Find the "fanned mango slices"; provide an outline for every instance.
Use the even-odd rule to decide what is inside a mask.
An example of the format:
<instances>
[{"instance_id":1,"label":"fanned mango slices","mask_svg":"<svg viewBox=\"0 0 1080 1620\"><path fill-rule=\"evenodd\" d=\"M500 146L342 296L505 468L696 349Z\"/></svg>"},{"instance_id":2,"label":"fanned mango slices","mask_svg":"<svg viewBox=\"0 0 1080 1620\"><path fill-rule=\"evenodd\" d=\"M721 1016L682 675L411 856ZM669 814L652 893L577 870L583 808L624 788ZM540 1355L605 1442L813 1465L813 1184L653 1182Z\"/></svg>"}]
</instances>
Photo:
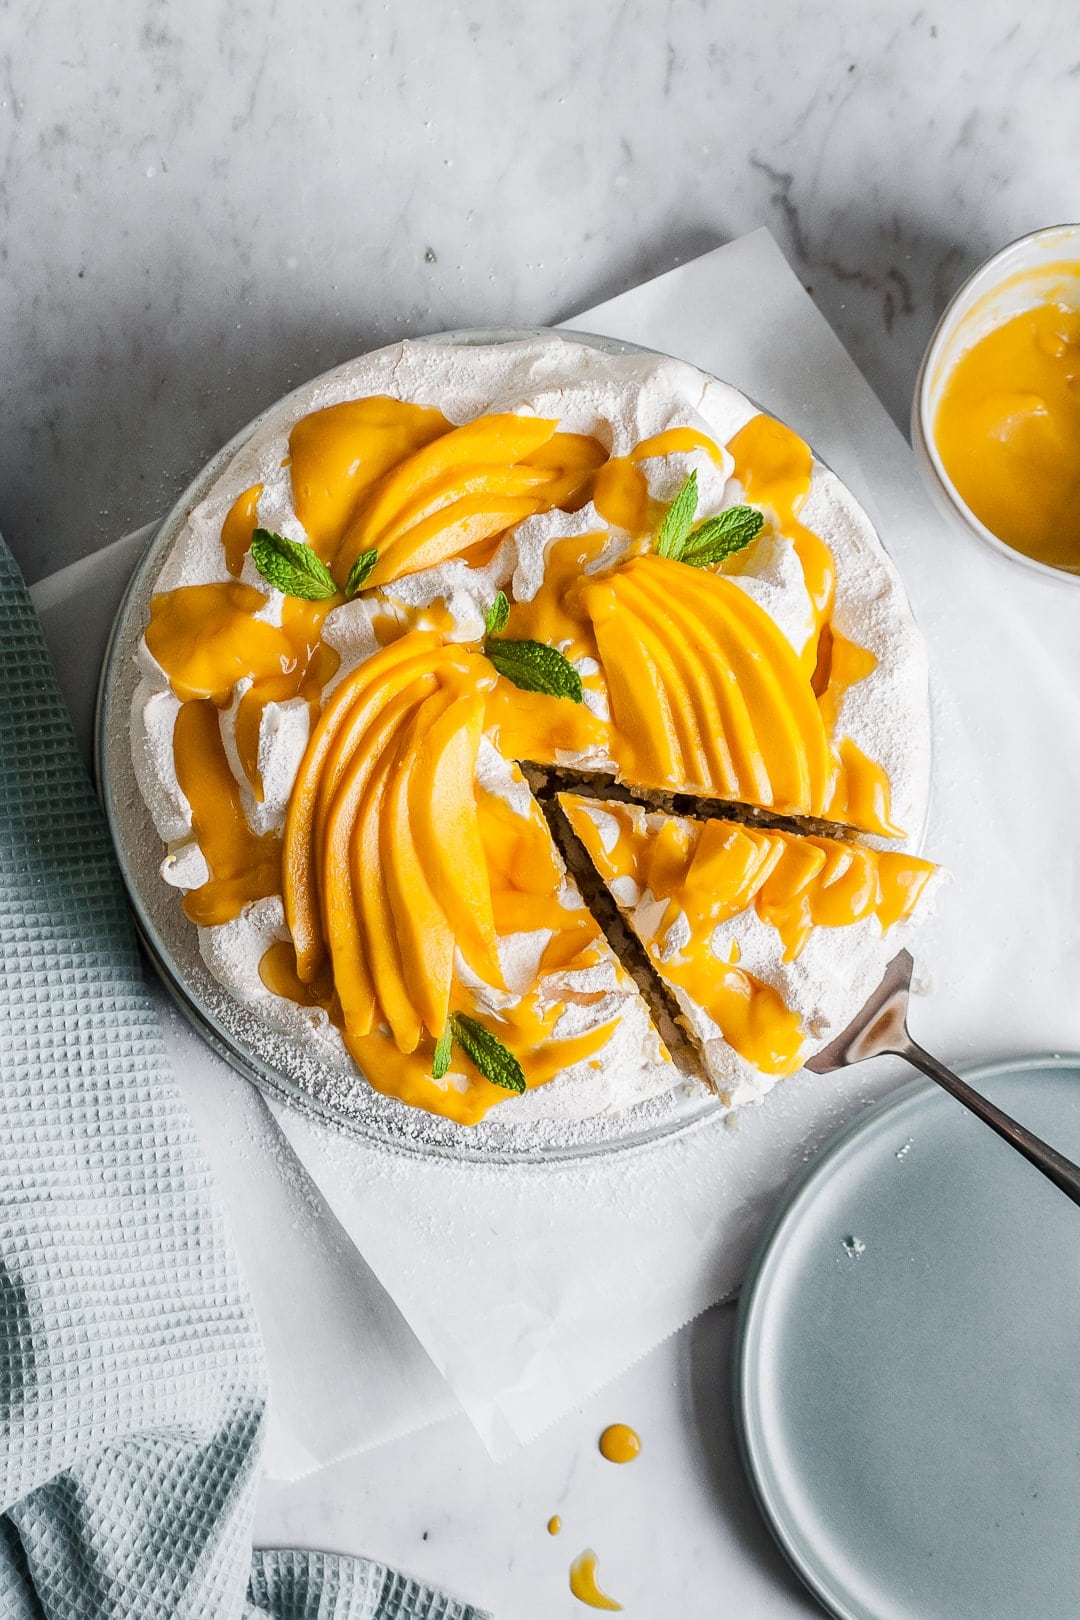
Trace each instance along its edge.
<instances>
[{"instance_id":1,"label":"fanned mango slices","mask_svg":"<svg viewBox=\"0 0 1080 1620\"><path fill-rule=\"evenodd\" d=\"M425 1028L435 1040L445 1029L456 949L486 982L502 988L488 871L479 830L475 774L488 690L495 678L483 657L429 632L413 631L383 649L338 687L309 742L290 804L283 855L286 918L295 943L299 978L309 984L328 954L348 1035L361 1039L384 1021L401 1052L414 1052Z\"/></svg>"},{"instance_id":2,"label":"fanned mango slices","mask_svg":"<svg viewBox=\"0 0 1080 1620\"><path fill-rule=\"evenodd\" d=\"M834 770L824 726L812 688L790 645L773 621L746 593L725 577L650 554L632 558L606 575L583 580L579 595L592 623L611 705L616 754L622 778L642 786L685 791L763 805L784 813L824 815Z\"/></svg>"},{"instance_id":3,"label":"fanned mango slices","mask_svg":"<svg viewBox=\"0 0 1080 1620\"><path fill-rule=\"evenodd\" d=\"M326 955L315 885L321 858L315 847L315 827L324 769L338 734L365 695L376 694L375 707L380 707L393 695L394 673L398 665L409 665L395 680L398 688L426 669L444 643L435 632L414 631L390 644L342 680L327 703L305 751L289 803L286 819L283 860L283 896L286 919L297 953L297 971L302 982L311 983ZM318 820L321 833L326 809Z\"/></svg>"},{"instance_id":4,"label":"fanned mango slices","mask_svg":"<svg viewBox=\"0 0 1080 1620\"><path fill-rule=\"evenodd\" d=\"M440 436L386 472L360 504L345 533L334 564L335 577L344 582L358 555L374 549L378 560L364 583L372 589L466 552L528 516L566 501L581 501L606 453L596 441L582 435L556 434L557 420L504 413L485 415Z\"/></svg>"}]
</instances>

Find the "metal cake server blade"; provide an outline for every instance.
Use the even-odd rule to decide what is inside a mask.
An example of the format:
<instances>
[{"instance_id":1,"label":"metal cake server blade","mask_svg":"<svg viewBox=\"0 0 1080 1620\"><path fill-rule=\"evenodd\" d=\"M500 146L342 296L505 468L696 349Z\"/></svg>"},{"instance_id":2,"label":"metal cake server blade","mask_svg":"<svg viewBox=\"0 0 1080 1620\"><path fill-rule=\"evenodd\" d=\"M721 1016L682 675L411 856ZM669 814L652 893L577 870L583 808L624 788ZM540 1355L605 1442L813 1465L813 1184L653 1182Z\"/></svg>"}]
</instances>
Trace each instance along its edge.
<instances>
[{"instance_id":1,"label":"metal cake server blade","mask_svg":"<svg viewBox=\"0 0 1080 1620\"><path fill-rule=\"evenodd\" d=\"M878 1055L890 1054L900 1056L942 1087L992 1129L1080 1206L1080 1168L997 1107L915 1042L908 1032L906 1020L913 963L912 955L905 949L889 963L882 982L853 1021L839 1036L807 1062L805 1068L822 1075Z\"/></svg>"}]
</instances>

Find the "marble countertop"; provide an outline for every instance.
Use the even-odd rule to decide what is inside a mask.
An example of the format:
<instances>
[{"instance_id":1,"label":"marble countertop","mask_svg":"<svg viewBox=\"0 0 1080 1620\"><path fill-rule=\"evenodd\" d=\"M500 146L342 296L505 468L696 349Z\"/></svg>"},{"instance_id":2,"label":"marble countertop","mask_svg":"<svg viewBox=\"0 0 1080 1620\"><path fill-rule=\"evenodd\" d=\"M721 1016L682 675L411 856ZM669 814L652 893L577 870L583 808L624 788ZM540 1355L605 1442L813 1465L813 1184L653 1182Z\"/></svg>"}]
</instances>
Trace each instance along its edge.
<instances>
[{"instance_id":1,"label":"marble countertop","mask_svg":"<svg viewBox=\"0 0 1080 1620\"><path fill-rule=\"evenodd\" d=\"M517 1L328 5L317 22L299 0L76 5L12 0L0 21L0 111L6 119L2 299L6 431L1 441L0 527L33 581L159 514L219 444L289 386L356 352L400 336L460 326L551 323L764 222L895 417L904 424L919 357L945 299L978 259L1022 230L1080 216L1080 184L1074 159L1080 49L1066 0L966 8L866 0L857 7L767 0L757 8L636 0L526 7ZM384 1557L519 1620L585 1613L566 1590L569 1559L588 1544L600 1554L600 1578L634 1615L789 1617L819 1612L785 1567L754 1512L735 1457L726 1395L732 1310L720 1307L677 1335L511 1463L495 1468L462 1418L295 1482L264 1485L256 1530L261 1543L299 1542ZM595 1437L609 1420L632 1422L645 1440L641 1459L621 1470L600 1460ZM558 1539L544 1529L553 1512L565 1521Z\"/></svg>"},{"instance_id":2,"label":"marble countertop","mask_svg":"<svg viewBox=\"0 0 1080 1620\"><path fill-rule=\"evenodd\" d=\"M991 1L977 8L868 0L856 6L771 0L754 7L656 0L430 3L251 4L249 0L103 0L91 8L66 0L11 0L0 20L0 113L4 118L2 316L6 430L0 443L0 527L32 581L161 513L218 445L291 385L350 355L401 335L462 326L551 323L759 224L767 224L896 419L904 422L918 358L948 292L993 247L1034 226L1080 217L1080 183L1074 163L1078 46L1069 0Z\"/></svg>"}]
</instances>

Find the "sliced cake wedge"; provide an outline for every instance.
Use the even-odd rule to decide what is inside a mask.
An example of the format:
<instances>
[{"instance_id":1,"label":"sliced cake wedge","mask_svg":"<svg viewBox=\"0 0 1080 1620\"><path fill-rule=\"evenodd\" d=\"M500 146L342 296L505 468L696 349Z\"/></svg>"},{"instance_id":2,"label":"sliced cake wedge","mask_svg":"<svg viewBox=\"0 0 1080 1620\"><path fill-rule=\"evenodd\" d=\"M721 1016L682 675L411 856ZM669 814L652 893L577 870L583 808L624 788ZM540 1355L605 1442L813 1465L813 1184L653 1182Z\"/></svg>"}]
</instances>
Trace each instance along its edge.
<instances>
[{"instance_id":1,"label":"sliced cake wedge","mask_svg":"<svg viewBox=\"0 0 1080 1620\"><path fill-rule=\"evenodd\" d=\"M880 979L885 964L906 942L913 924L927 915L939 870L921 857L821 837L652 811L633 803L561 793L558 800L564 816L645 952L665 993L679 1004L681 1021L698 1048L707 1079L728 1102L750 1101L792 1072L848 1022Z\"/></svg>"}]
</instances>

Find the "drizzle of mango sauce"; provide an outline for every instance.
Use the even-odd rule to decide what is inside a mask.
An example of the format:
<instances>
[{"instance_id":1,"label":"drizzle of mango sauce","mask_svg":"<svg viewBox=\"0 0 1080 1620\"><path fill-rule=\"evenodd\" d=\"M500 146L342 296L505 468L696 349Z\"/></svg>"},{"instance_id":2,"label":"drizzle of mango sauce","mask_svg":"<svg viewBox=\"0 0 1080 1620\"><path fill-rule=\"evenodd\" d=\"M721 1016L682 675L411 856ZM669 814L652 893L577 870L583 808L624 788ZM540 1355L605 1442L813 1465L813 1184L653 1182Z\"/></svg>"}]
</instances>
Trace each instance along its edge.
<instances>
[{"instance_id":1,"label":"drizzle of mango sauce","mask_svg":"<svg viewBox=\"0 0 1080 1620\"><path fill-rule=\"evenodd\" d=\"M902 829L892 821L890 782L886 771L849 738L837 739L836 729L844 693L876 668L876 656L837 632L831 622L835 591L835 562L826 543L798 519L811 485L813 458L809 446L787 426L760 412L735 434L726 447L735 459L734 475L742 485L747 500L767 511L778 530L791 540L801 563L815 618L815 631L804 650L803 663L819 698L827 732L833 741L836 769L826 813L829 817L884 836L902 836Z\"/></svg>"},{"instance_id":2,"label":"drizzle of mango sauce","mask_svg":"<svg viewBox=\"0 0 1080 1620\"><path fill-rule=\"evenodd\" d=\"M531 600L513 603L502 638L510 640L532 640L558 647L570 661L596 657L596 641L577 591L589 565L595 564L610 543L610 536L602 532L559 539L548 547L543 584ZM505 757L554 764L561 753L581 753L590 748L606 748L611 727L592 712L586 704L521 690L501 677L488 698L487 727L489 735ZM583 676L583 688L603 691L603 681L598 672Z\"/></svg>"},{"instance_id":3,"label":"drizzle of mango sauce","mask_svg":"<svg viewBox=\"0 0 1080 1620\"><path fill-rule=\"evenodd\" d=\"M667 505L650 497L646 476L639 464L644 460L697 449L705 450L719 465L723 460L723 453L713 440L694 429L682 427L665 430L642 441L626 456L610 458L597 472L592 497L596 509L607 522L635 536L643 536L658 529Z\"/></svg>"},{"instance_id":4,"label":"drizzle of mango sauce","mask_svg":"<svg viewBox=\"0 0 1080 1620\"><path fill-rule=\"evenodd\" d=\"M343 1036L347 1048L369 1083L383 1094L466 1125L478 1123L493 1106L508 1101L508 1092L492 1083L455 1055L445 1081L436 1081L431 1073L435 1045L425 1036L414 1053L401 1053L389 1032L379 1029L364 1037ZM560 1002L544 1003L534 994L526 996L497 1019L480 1014L481 1019L520 1061L528 1090L541 1086L563 1070L594 1057L613 1034L614 1020L575 1037L559 1038L554 1029L564 1009ZM453 1010L478 1015L478 1008L459 985L452 998Z\"/></svg>"},{"instance_id":5,"label":"drizzle of mango sauce","mask_svg":"<svg viewBox=\"0 0 1080 1620\"><path fill-rule=\"evenodd\" d=\"M599 1438L598 1447L604 1459L617 1464L626 1464L636 1459L641 1453L641 1440L634 1428L622 1423L616 1423L605 1427Z\"/></svg>"},{"instance_id":6,"label":"drizzle of mango sauce","mask_svg":"<svg viewBox=\"0 0 1080 1620\"><path fill-rule=\"evenodd\" d=\"M260 483L244 491L236 500L223 522L221 540L229 573L235 578L241 574L245 558L250 548L253 534L258 523L257 506L264 486Z\"/></svg>"},{"instance_id":7,"label":"drizzle of mango sauce","mask_svg":"<svg viewBox=\"0 0 1080 1620\"><path fill-rule=\"evenodd\" d=\"M597 1580L598 1561L597 1556L591 1549L586 1549L571 1563L569 1578L570 1592L582 1603L595 1609L607 1611L622 1611L623 1605L602 1591Z\"/></svg>"},{"instance_id":8,"label":"drizzle of mango sauce","mask_svg":"<svg viewBox=\"0 0 1080 1620\"><path fill-rule=\"evenodd\" d=\"M551 933L540 960L541 971L570 970L592 966L601 959L601 931L589 909L579 902L568 906L561 898L563 873L540 809L530 796L528 814L522 814L501 795L481 789L477 794L478 821L489 873L496 928L500 936L543 929Z\"/></svg>"},{"instance_id":9,"label":"drizzle of mango sauce","mask_svg":"<svg viewBox=\"0 0 1080 1620\"><path fill-rule=\"evenodd\" d=\"M892 819L890 782L886 770L848 737L836 740L844 694L878 667L876 655L826 625L822 629L815 683L823 720L832 744L837 766L827 806L827 818L885 836L901 837L904 831Z\"/></svg>"},{"instance_id":10,"label":"drizzle of mango sauce","mask_svg":"<svg viewBox=\"0 0 1080 1620\"><path fill-rule=\"evenodd\" d=\"M800 559L815 618L816 633L808 647L809 671L812 675L817 659L817 639L831 615L835 589L835 566L831 551L822 539L799 521L798 515L810 491L813 459L809 446L791 429L762 412L750 419L728 442L727 448L734 459L734 477L740 482L747 500L769 514L778 530L791 540Z\"/></svg>"},{"instance_id":11,"label":"drizzle of mango sauce","mask_svg":"<svg viewBox=\"0 0 1080 1620\"><path fill-rule=\"evenodd\" d=\"M253 586L235 580L183 587L153 596L146 645L164 671L176 696L183 702L206 699L222 708L231 701L236 683L245 678L252 683L238 700L235 733L238 754L256 800L263 797L258 767L258 746L262 715L267 703L303 698L315 717L324 687L339 667L338 654L321 640L322 622L336 601L309 602L290 597L283 598L280 627L254 617L269 598Z\"/></svg>"},{"instance_id":12,"label":"drizzle of mango sauce","mask_svg":"<svg viewBox=\"0 0 1080 1620\"><path fill-rule=\"evenodd\" d=\"M268 595L238 580L182 587L153 596L145 642L182 702L205 697L221 707L229 703L235 684L243 678L289 680L295 694L317 698L337 666L336 654L321 644L321 626L334 601L309 602L290 597L283 598L280 627L253 616L265 607Z\"/></svg>"},{"instance_id":13,"label":"drizzle of mango sauce","mask_svg":"<svg viewBox=\"0 0 1080 1620\"><path fill-rule=\"evenodd\" d=\"M200 926L211 927L234 920L249 903L280 892L280 838L274 834L256 835L250 830L244 815L238 786L230 768L221 737L218 708L208 698L184 702L177 714L172 744L178 782L191 807L192 828L210 872L206 883L184 895L183 908L189 919Z\"/></svg>"},{"instance_id":14,"label":"drizzle of mango sauce","mask_svg":"<svg viewBox=\"0 0 1080 1620\"><path fill-rule=\"evenodd\" d=\"M328 962L323 964L311 982L305 982L298 976L295 946L289 939L275 941L264 953L259 964L260 979L273 994L307 1007L321 1007L338 1028L344 1027L341 1007L334 987L332 972Z\"/></svg>"}]
</instances>

